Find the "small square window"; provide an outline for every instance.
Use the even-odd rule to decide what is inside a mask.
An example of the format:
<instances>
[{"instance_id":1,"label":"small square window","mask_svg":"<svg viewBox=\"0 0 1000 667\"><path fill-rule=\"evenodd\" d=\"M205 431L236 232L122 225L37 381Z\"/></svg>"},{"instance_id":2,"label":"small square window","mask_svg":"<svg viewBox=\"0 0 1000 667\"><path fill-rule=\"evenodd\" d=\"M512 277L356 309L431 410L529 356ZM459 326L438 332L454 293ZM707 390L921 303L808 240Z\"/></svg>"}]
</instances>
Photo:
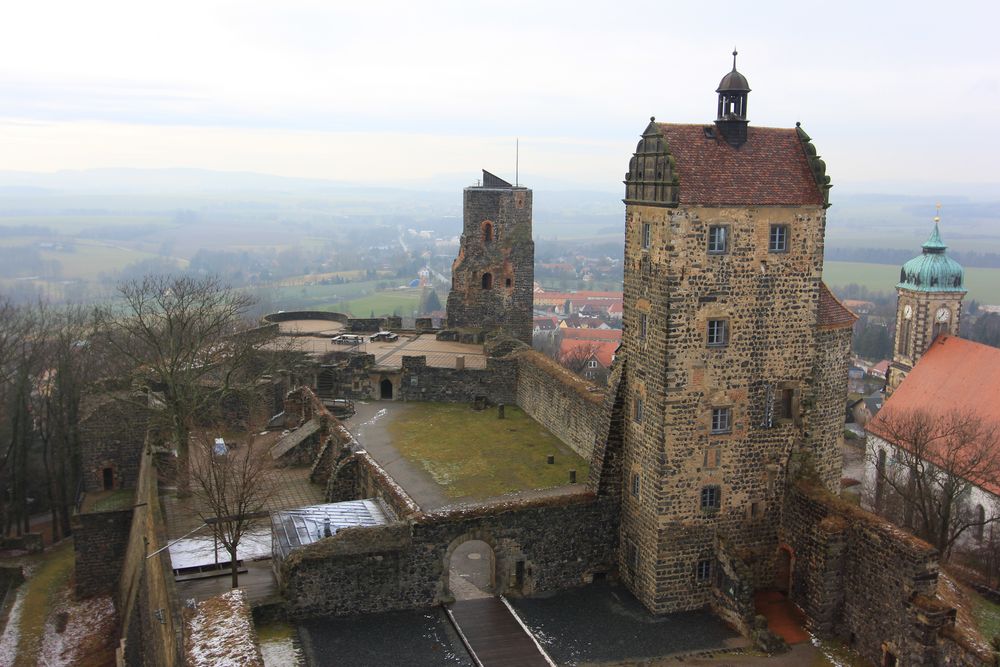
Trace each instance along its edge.
<instances>
[{"instance_id":1,"label":"small square window","mask_svg":"<svg viewBox=\"0 0 1000 667\"><path fill-rule=\"evenodd\" d=\"M753 519L759 518L763 512L763 503L760 501L755 501L750 503L749 514L750 518Z\"/></svg>"},{"instance_id":2,"label":"small square window","mask_svg":"<svg viewBox=\"0 0 1000 667\"><path fill-rule=\"evenodd\" d=\"M710 581L712 570L712 563L711 559L702 559L697 562L696 569L696 581L699 583L706 583Z\"/></svg>"},{"instance_id":3,"label":"small square window","mask_svg":"<svg viewBox=\"0 0 1000 667\"><path fill-rule=\"evenodd\" d=\"M642 228L642 248L647 250L650 246L651 242L651 228L649 223L643 223Z\"/></svg>"},{"instance_id":4,"label":"small square window","mask_svg":"<svg viewBox=\"0 0 1000 667\"><path fill-rule=\"evenodd\" d=\"M634 403L633 418L636 423L641 423L643 418L643 411L644 407L643 403L643 399L637 398Z\"/></svg>"},{"instance_id":5,"label":"small square window","mask_svg":"<svg viewBox=\"0 0 1000 667\"><path fill-rule=\"evenodd\" d=\"M786 252L788 248L788 225L771 225L769 237L769 252Z\"/></svg>"},{"instance_id":6,"label":"small square window","mask_svg":"<svg viewBox=\"0 0 1000 667\"><path fill-rule=\"evenodd\" d=\"M587 362L587 367L590 368L595 368L598 366L598 362L595 360L591 360Z\"/></svg>"},{"instance_id":7,"label":"small square window","mask_svg":"<svg viewBox=\"0 0 1000 667\"><path fill-rule=\"evenodd\" d=\"M641 312L640 317L639 338L643 340L646 338L647 332L648 318L647 314Z\"/></svg>"},{"instance_id":8,"label":"small square window","mask_svg":"<svg viewBox=\"0 0 1000 667\"><path fill-rule=\"evenodd\" d=\"M701 509L706 511L717 510L721 507L721 488L716 485L702 487L700 495L700 505Z\"/></svg>"},{"instance_id":9,"label":"small square window","mask_svg":"<svg viewBox=\"0 0 1000 667\"><path fill-rule=\"evenodd\" d=\"M712 319L708 321L707 334L707 345L716 347L728 345L728 321L723 319Z\"/></svg>"},{"instance_id":10,"label":"small square window","mask_svg":"<svg viewBox=\"0 0 1000 667\"><path fill-rule=\"evenodd\" d=\"M716 434L731 432L731 409L727 407L712 408L712 414L711 433Z\"/></svg>"},{"instance_id":11,"label":"small square window","mask_svg":"<svg viewBox=\"0 0 1000 667\"><path fill-rule=\"evenodd\" d=\"M722 254L728 251L728 226L710 226L708 236L708 254Z\"/></svg>"},{"instance_id":12,"label":"small square window","mask_svg":"<svg viewBox=\"0 0 1000 667\"><path fill-rule=\"evenodd\" d=\"M631 492L632 496L638 498L640 494L640 474L637 472L633 472L631 480Z\"/></svg>"}]
</instances>

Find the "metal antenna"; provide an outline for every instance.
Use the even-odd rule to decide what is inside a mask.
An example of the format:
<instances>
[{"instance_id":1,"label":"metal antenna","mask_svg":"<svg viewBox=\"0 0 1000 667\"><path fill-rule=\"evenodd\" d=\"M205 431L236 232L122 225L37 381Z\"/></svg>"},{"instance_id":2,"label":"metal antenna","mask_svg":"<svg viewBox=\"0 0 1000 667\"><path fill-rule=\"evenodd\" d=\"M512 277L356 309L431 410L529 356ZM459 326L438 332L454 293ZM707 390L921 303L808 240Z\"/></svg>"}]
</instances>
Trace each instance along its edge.
<instances>
[{"instance_id":1,"label":"metal antenna","mask_svg":"<svg viewBox=\"0 0 1000 667\"><path fill-rule=\"evenodd\" d=\"M515 164L515 187L519 187L519 136L516 139Z\"/></svg>"}]
</instances>

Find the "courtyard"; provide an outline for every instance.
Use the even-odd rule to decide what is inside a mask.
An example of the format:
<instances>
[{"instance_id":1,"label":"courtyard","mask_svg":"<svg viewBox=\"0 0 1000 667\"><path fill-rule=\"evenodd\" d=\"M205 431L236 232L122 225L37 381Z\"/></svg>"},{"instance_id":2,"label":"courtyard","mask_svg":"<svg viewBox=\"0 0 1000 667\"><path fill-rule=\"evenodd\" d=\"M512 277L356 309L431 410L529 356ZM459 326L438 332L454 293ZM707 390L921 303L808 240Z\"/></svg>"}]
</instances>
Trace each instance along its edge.
<instances>
[{"instance_id":1,"label":"courtyard","mask_svg":"<svg viewBox=\"0 0 1000 667\"><path fill-rule=\"evenodd\" d=\"M496 406L478 411L466 404L375 402L358 402L356 415L344 422L358 441L393 477L426 512L455 503L479 502L509 494L544 495L582 489L589 473L589 464L544 427L515 406L506 406L504 418L499 419ZM575 471L576 484L570 482L570 471Z\"/></svg>"}]
</instances>

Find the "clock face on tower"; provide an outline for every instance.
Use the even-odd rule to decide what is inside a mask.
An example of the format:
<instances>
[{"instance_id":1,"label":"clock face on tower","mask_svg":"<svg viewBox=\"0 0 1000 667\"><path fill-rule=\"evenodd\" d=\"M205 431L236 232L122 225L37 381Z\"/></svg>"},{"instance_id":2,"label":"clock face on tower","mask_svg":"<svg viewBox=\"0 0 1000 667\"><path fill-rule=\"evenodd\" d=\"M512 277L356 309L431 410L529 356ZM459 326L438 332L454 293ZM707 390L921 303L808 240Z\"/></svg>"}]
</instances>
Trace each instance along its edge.
<instances>
[{"instance_id":1,"label":"clock face on tower","mask_svg":"<svg viewBox=\"0 0 1000 667\"><path fill-rule=\"evenodd\" d=\"M903 312L905 320L906 319L911 319L913 311L912 306L910 305L906 305Z\"/></svg>"},{"instance_id":2,"label":"clock face on tower","mask_svg":"<svg viewBox=\"0 0 1000 667\"><path fill-rule=\"evenodd\" d=\"M936 312L936 322L943 323L948 321L950 317L950 312L947 308L941 307Z\"/></svg>"}]
</instances>

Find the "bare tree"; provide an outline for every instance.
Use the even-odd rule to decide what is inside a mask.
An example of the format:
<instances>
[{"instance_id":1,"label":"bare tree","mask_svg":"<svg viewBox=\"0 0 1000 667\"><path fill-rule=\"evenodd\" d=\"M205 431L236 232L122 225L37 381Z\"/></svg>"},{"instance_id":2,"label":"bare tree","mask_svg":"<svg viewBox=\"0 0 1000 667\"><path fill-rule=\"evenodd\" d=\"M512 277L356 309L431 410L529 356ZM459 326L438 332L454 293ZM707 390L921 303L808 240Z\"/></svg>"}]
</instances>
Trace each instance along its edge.
<instances>
[{"instance_id":1,"label":"bare tree","mask_svg":"<svg viewBox=\"0 0 1000 667\"><path fill-rule=\"evenodd\" d=\"M596 357L597 352L600 350L600 346L593 342L588 342L578 345L576 345L560 357L560 363L566 368L579 375L583 373L589 362Z\"/></svg>"},{"instance_id":2,"label":"bare tree","mask_svg":"<svg viewBox=\"0 0 1000 667\"><path fill-rule=\"evenodd\" d=\"M882 410L867 428L889 446L883 446L877 438L869 438L867 457L875 471L873 507L908 527L940 550L942 560L948 558L955 543L970 529L979 531L982 527L1000 520L1000 513L993 507L981 510L967 501L973 488L996 483L1000 469L1000 426L974 413L955 410L937 414L924 410L893 410Z\"/></svg>"},{"instance_id":3,"label":"bare tree","mask_svg":"<svg viewBox=\"0 0 1000 667\"><path fill-rule=\"evenodd\" d=\"M196 510L201 519L212 527L216 537L230 555L232 588L238 587L238 568L237 549L242 539L267 517L265 509L274 492L271 470L265 463L265 452L254 451L253 436L248 434L244 443L231 450L224 446L217 450L211 437L196 438L198 445L191 459L191 474Z\"/></svg>"},{"instance_id":4,"label":"bare tree","mask_svg":"<svg viewBox=\"0 0 1000 667\"><path fill-rule=\"evenodd\" d=\"M254 300L245 293L230 289L214 277L197 278L193 277L147 276L141 280L126 282L117 289L122 300L99 311L98 321L102 338L131 368L137 383L162 396L166 430L171 433L177 449L177 479L179 495L190 493L189 464L189 438L194 421L203 417L259 378L258 353L274 338L264 334L254 335L247 314Z\"/></svg>"}]
</instances>

